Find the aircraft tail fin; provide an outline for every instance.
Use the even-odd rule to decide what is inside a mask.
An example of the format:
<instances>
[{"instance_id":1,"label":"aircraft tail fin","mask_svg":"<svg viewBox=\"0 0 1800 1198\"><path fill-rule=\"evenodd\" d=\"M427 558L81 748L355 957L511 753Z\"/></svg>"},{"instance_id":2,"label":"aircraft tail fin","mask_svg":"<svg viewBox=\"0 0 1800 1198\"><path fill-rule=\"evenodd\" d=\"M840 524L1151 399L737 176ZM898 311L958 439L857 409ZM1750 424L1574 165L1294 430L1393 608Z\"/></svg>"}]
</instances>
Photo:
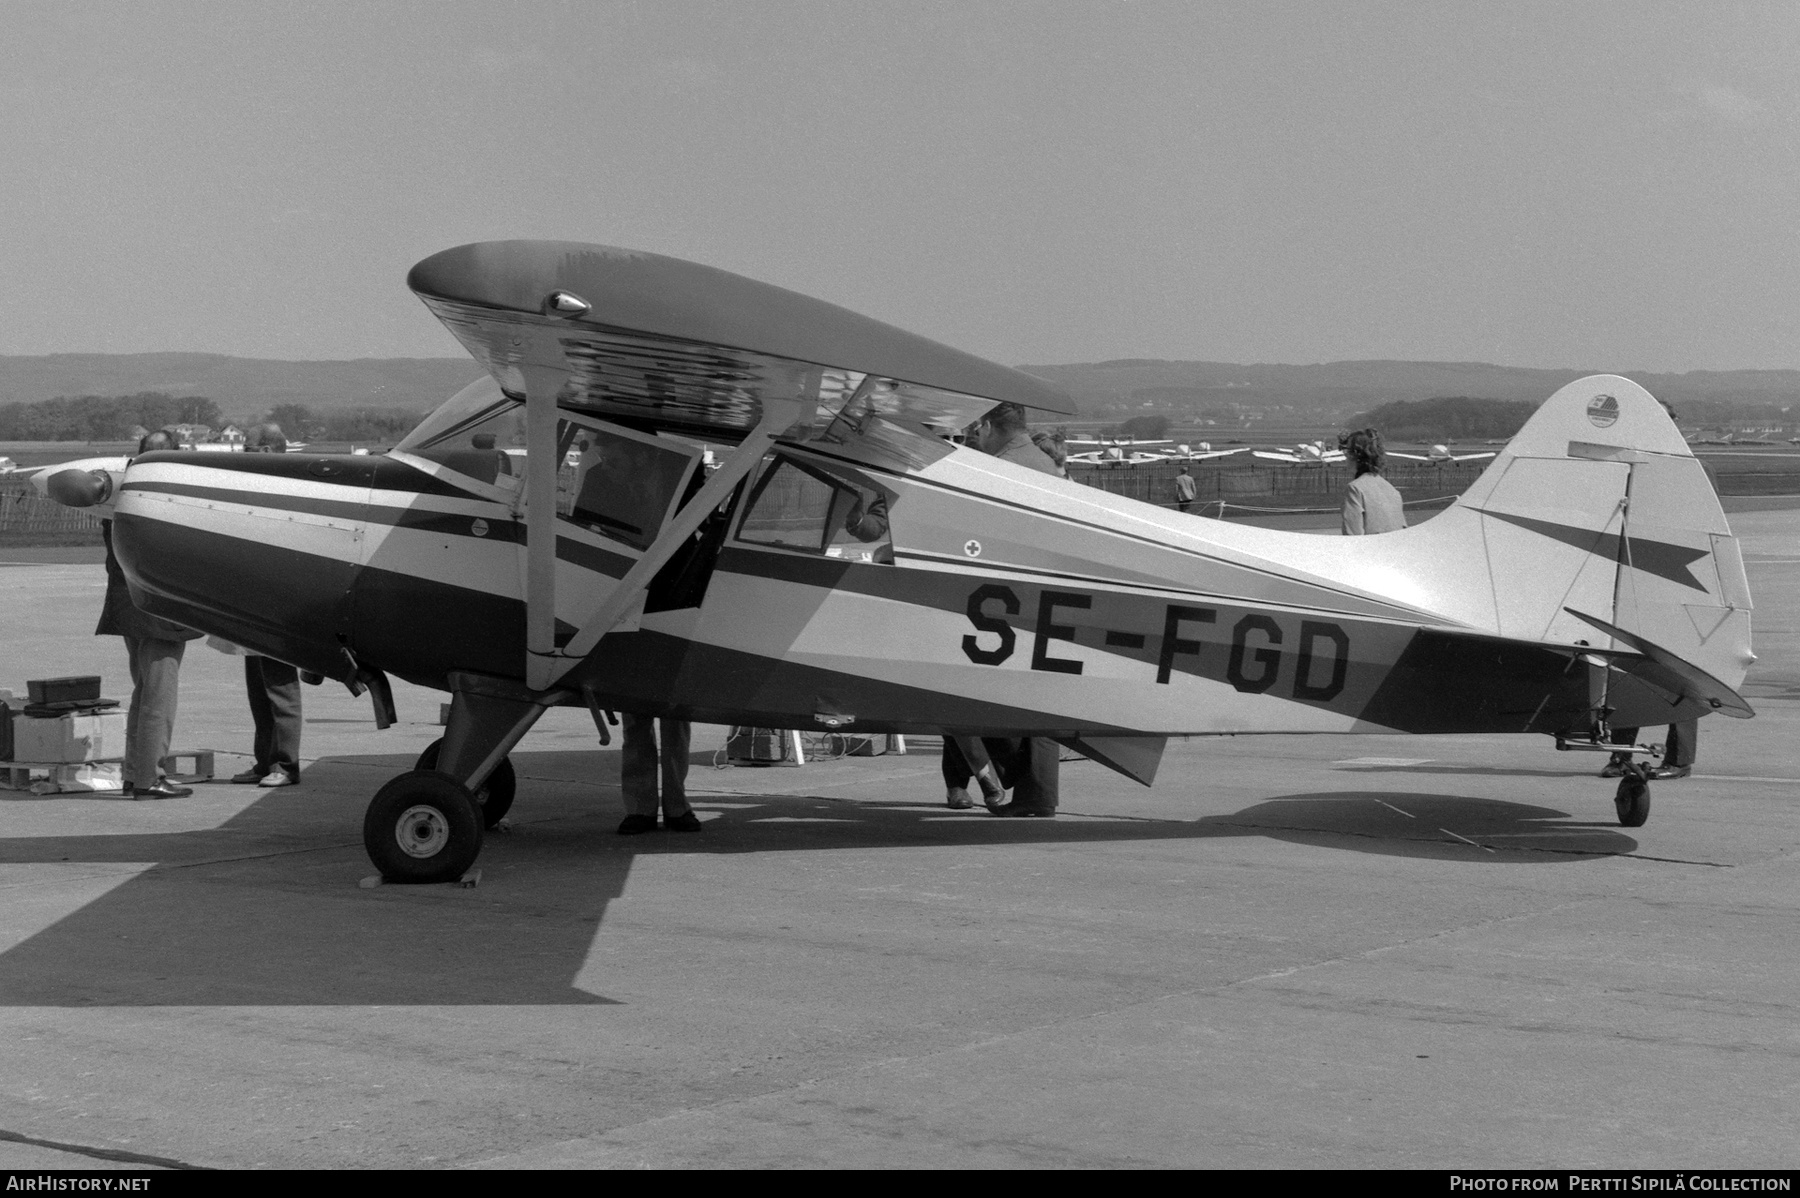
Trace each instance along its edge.
<instances>
[{"instance_id":1,"label":"aircraft tail fin","mask_svg":"<svg viewBox=\"0 0 1800 1198\"><path fill-rule=\"evenodd\" d=\"M1738 542L1729 528L1712 483L1663 406L1642 387L1623 377L1599 374L1571 383L1551 395L1454 507L1478 515L1491 577L1496 618L1501 634L1639 653L1662 660L1652 685L1685 708L1674 719L1709 709L1751 714L1735 692L1751 663L1750 596Z\"/></svg>"}]
</instances>

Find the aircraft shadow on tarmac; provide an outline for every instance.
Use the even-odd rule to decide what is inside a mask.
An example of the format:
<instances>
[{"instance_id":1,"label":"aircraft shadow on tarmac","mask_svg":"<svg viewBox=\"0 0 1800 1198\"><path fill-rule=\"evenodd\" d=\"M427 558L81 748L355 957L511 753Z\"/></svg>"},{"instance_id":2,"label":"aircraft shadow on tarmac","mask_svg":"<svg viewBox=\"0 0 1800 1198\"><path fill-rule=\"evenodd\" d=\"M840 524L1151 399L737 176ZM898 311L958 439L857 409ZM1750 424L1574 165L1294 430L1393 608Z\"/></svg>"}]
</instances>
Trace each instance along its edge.
<instances>
[{"instance_id":1,"label":"aircraft shadow on tarmac","mask_svg":"<svg viewBox=\"0 0 1800 1198\"><path fill-rule=\"evenodd\" d=\"M511 835L490 835L481 860L482 886L358 887L371 872L360 841L362 807L383 773L406 768L409 758L366 757L320 762L310 773L325 785L263 795L215 829L165 833L0 839L0 862L70 864L70 877L14 891L22 897L89 885L96 895L0 955L0 1005L53 1007L203 1005L561 1005L611 1002L574 986L607 908L623 892L633 861L639 855L773 853L825 850L1187 840L1258 835L1313 846L1481 865L1568 862L1632 852L1637 843L1613 827L1569 821L1567 813L1546 807L1458 796L1360 791L1276 796L1232 813L1189 820L1070 815L1054 820L998 820L981 811L955 814L938 805L789 794L698 796L695 805L710 818L701 835L616 836L620 803L613 785L545 787L538 774L538 761L522 760L520 798ZM81 879L81 863L156 863L115 886Z\"/></svg>"}]
</instances>

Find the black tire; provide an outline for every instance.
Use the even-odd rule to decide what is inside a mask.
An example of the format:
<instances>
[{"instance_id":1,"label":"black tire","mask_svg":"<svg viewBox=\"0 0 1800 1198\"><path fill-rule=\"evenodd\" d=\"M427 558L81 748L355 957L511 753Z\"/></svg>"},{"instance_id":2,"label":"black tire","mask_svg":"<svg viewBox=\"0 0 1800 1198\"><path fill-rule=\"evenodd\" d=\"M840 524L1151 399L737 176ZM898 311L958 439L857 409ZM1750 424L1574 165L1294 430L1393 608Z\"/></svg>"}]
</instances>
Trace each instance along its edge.
<instances>
[{"instance_id":1,"label":"black tire","mask_svg":"<svg viewBox=\"0 0 1800 1198\"><path fill-rule=\"evenodd\" d=\"M1650 796L1647 782L1634 769L1622 778L1615 796L1615 805L1621 827L1640 827L1646 823L1650 810Z\"/></svg>"},{"instance_id":2,"label":"black tire","mask_svg":"<svg viewBox=\"0 0 1800 1198\"><path fill-rule=\"evenodd\" d=\"M516 794L516 775L509 758L503 758L480 789L474 795L477 806L480 810L485 828L493 829L510 810ZM442 744L442 737L427 747L420 755L414 767L419 770L435 770Z\"/></svg>"},{"instance_id":3,"label":"black tire","mask_svg":"<svg viewBox=\"0 0 1800 1198\"><path fill-rule=\"evenodd\" d=\"M416 770L394 777L377 792L366 811L364 826L365 850L385 880L397 883L438 883L458 881L473 865L483 844L483 828L478 809L468 791L454 780L434 771Z\"/></svg>"}]
</instances>

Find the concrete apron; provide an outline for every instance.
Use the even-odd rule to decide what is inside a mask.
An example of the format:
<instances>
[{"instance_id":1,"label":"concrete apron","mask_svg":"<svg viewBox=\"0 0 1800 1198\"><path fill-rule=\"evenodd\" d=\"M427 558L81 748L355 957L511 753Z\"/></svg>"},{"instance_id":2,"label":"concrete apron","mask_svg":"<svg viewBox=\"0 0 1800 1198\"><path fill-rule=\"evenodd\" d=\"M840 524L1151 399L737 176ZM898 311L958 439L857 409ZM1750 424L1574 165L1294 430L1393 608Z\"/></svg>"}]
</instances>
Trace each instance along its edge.
<instances>
[{"instance_id":1,"label":"concrete apron","mask_svg":"<svg viewBox=\"0 0 1800 1198\"><path fill-rule=\"evenodd\" d=\"M489 837L479 887L367 888L360 819L369 795L435 737L438 695L400 688L401 726L381 734L340 687L307 689L306 784L277 792L215 784L180 802L8 796L0 878L0 1168L173 1162L231 1166L983 1165L1792 1167L1800 1029L1797 710L1800 693L1800 516L1735 515L1759 602L1753 721L1705 720L1696 778L1654 785L1650 823L1621 830L1596 761L1529 738L1242 738L1173 744L1156 789L1146 791L1087 762L1065 765L1063 818L1018 822L947 810L930 755L712 771L720 730L697 730L692 785L704 833L618 838L617 752L596 750L585 714L554 712L514 754L521 787L510 834ZM97 566L0 570L3 683L96 671L123 697L123 648L89 636L102 588ZM239 663L195 645L184 668L180 746L246 751L250 738Z\"/></svg>"}]
</instances>

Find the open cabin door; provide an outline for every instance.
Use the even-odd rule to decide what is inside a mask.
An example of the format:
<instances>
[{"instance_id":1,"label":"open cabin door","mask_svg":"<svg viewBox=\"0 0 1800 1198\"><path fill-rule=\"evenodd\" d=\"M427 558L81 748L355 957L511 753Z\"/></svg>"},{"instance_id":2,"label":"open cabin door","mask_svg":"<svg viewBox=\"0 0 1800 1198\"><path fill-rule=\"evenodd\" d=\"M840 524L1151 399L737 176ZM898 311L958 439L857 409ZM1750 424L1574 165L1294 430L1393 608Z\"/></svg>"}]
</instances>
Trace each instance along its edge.
<instances>
[{"instance_id":1,"label":"open cabin door","mask_svg":"<svg viewBox=\"0 0 1800 1198\"><path fill-rule=\"evenodd\" d=\"M555 494L556 514L555 647L564 649L589 614L611 596L625 576L655 542L682 503L700 484L703 447L684 440L647 434L589 416L565 412L558 419ZM654 586L621 617L616 630L634 629L647 601L659 598Z\"/></svg>"}]
</instances>

